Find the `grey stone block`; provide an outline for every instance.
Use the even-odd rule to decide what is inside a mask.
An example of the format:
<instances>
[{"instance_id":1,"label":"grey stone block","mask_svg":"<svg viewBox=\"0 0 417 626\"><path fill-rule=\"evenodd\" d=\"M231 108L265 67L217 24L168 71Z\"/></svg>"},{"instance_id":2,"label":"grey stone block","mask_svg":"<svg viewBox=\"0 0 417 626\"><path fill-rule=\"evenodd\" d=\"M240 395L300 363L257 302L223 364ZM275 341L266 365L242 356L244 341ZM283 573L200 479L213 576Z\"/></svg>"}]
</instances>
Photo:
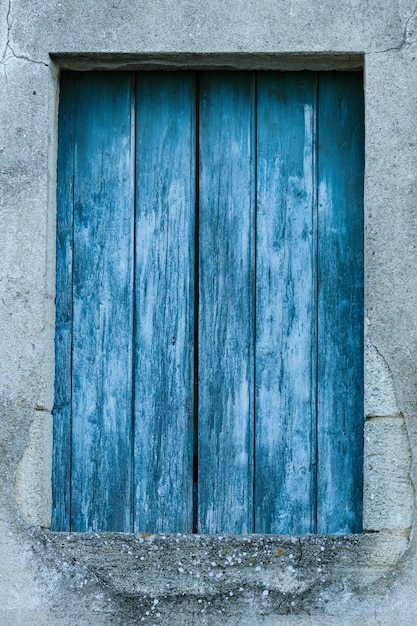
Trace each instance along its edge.
<instances>
[{"instance_id":1,"label":"grey stone block","mask_svg":"<svg viewBox=\"0 0 417 626\"><path fill-rule=\"evenodd\" d=\"M367 421L365 425L364 496L364 530L370 530L395 529L405 531L411 528L414 503L414 491L410 476L411 458L411 453L404 420L398 416L391 418L376 418Z\"/></svg>"}]
</instances>

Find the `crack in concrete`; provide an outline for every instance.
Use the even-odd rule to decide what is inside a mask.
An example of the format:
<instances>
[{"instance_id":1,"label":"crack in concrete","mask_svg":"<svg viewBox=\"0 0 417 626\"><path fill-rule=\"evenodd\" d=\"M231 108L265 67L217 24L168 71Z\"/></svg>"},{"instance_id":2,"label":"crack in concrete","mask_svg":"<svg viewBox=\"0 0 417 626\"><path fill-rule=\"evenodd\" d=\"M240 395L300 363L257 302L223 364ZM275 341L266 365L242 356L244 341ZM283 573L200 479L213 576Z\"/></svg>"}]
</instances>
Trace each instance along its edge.
<instances>
[{"instance_id":1,"label":"crack in concrete","mask_svg":"<svg viewBox=\"0 0 417 626\"><path fill-rule=\"evenodd\" d=\"M17 54L11 44L11 30L13 25L14 19L12 12L12 0L9 0L8 4L7 15L6 13L7 31L6 41L5 45L0 63L3 66L6 80L7 83L7 73L6 69L7 61L7 52L9 51L14 58L24 60L31 63L42 65L49 68L49 64L42 61L35 60L25 55Z\"/></svg>"},{"instance_id":2,"label":"crack in concrete","mask_svg":"<svg viewBox=\"0 0 417 626\"><path fill-rule=\"evenodd\" d=\"M299 552L299 556L297 562L297 567L299 570L302 566L303 555L302 540L300 537L298 540ZM298 575L299 571L298 573L297 571L297 577Z\"/></svg>"},{"instance_id":3,"label":"crack in concrete","mask_svg":"<svg viewBox=\"0 0 417 626\"><path fill-rule=\"evenodd\" d=\"M390 366L386 359L375 343L371 341L371 345L375 350L378 355L381 359L385 367L388 374L392 389L392 393L394 397L395 405L398 414L403 414L399 409L399 404L395 387L394 381L394 377Z\"/></svg>"},{"instance_id":4,"label":"crack in concrete","mask_svg":"<svg viewBox=\"0 0 417 626\"><path fill-rule=\"evenodd\" d=\"M413 449L411 444L410 435L407 423L407 421L404 416L405 430L410 458L411 459L409 468L408 469L408 476L410 480L413 492L414 498L413 496L412 513L412 520L416 519L415 518L415 507L417 488L417 479L413 471L413 464L412 460L413 456ZM413 531L413 521L412 525L409 531L409 538Z\"/></svg>"},{"instance_id":5,"label":"crack in concrete","mask_svg":"<svg viewBox=\"0 0 417 626\"><path fill-rule=\"evenodd\" d=\"M381 50L379 50L371 52L371 54L381 54L393 51L397 52L401 51L403 47L403 43L400 44L400 45L396 47L392 47Z\"/></svg>"},{"instance_id":6,"label":"crack in concrete","mask_svg":"<svg viewBox=\"0 0 417 626\"><path fill-rule=\"evenodd\" d=\"M10 33L12 25L12 21L10 21L11 17L11 0L9 0L8 5L7 13L6 15L7 31L6 42L4 50L2 56L2 62L4 62L8 47L9 47L10 35Z\"/></svg>"},{"instance_id":7,"label":"crack in concrete","mask_svg":"<svg viewBox=\"0 0 417 626\"><path fill-rule=\"evenodd\" d=\"M3 66L6 83L8 83L8 79L5 60L8 48L9 48L10 34L11 29L12 25L12 21L10 21L11 17L11 0L9 0L8 5L7 13L6 15L7 31L5 47L2 55L1 64Z\"/></svg>"},{"instance_id":8,"label":"crack in concrete","mask_svg":"<svg viewBox=\"0 0 417 626\"><path fill-rule=\"evenodd\" d=\"M376 351L383 361L386 367L392 382L392 388L394 396L396 407L399 409L399 405L396 391L394 383L394 377L392 373L391 369L387 361L384 356L375 344L373 341L372 344ZM398 413L399 417L403 418L404 422L405 430L409 452L411 457L413 452L411 444L408 426L407 421L403 412L399 410ZM414 496L417 492L417 488L416 479L410 467L408 473L409 478L414 492ZM417 15L417 5L407 22L408 23L412 17ZM414 497L413 502L415 502L415 497ZM414 511L413 513L413 519L414 517Z\"/></svg>"},{"instance_id":9,"label":"crack in concrete","mask_svg":"<svg viewBox=\"0 0 417 626\"><path fill-rule=\"evenodd\" d=\"M45 62L33 59L25 55L17 54L9 43L8 47L11 52L13 57L17 59L20 59L25 60L31 63L46 66L44 67L49 67L49 64Z\"/></svg>"},{"instance_id":10,"label":"crack in concrete","mask_svg":"<svg viewBox=\"0 0 417 626\"><path fill-rule=\"evenodd\" d=\"M413 30L409 28L412 21L417 15L417 2L409 15L405 21L401 43L397 46L384 49L373 52L372 54L380 54L392 51L399 52L411 46L413 42L411 41L413 32Z\"/></svg>"},{"instance_id":11,"label":"crack in concrete","mask_svg":"<svg viewBox=\"0 0 417 626\"><path fill-rule=\"evenodd\" d=\"M413 31L410 32L410 24L412 21L417 15L417 2L416 4L410 15L406 21L404 29L403 40L403 46L405 47L411 45L410 39L412 38Z\"/></svg>"},{"instance_id":12,"label":"crack in concrete","mask_svg":"<svg viewBox=\"0 0 417 626\"><path fill-rule=\"evenodd\" d=\"M371 414L367 414L365 417L366 422L371 422L376 420L380 420L386 418L404 419L404 416L402 412L398 412L393 414L385 415L380 415L376 414L376 415Z\"/></svg>"},{"instance_id":13,"label":"crack in concrete","mask_svg":"<svg viewBox=\"0 0 417 626\"><path fill-rule=\"evenodd\" d=\"M408 448L411 457L412 457L413 451L411 444L409 431L406 419L404 413L400 410L394 381L394 377L390 367L386 359L374 342L370 343L378 354L386 367L392 383L392 389L396 405L398 412L394 415L386 417L398 417L404 420L405 431L407 440ZM415 502L415 496L417 492L417 479L414 475L410 466L408 474L414 494L413 502ZM417 3L412 15L408 19L406 23L406 29L410 20L417 15ZM373 418L373 416L367 416L366 419ZM413 503L413 510L415 505ZM413 512L413 519L414 517L414 510Z\"/></svg>"}]
</instances>

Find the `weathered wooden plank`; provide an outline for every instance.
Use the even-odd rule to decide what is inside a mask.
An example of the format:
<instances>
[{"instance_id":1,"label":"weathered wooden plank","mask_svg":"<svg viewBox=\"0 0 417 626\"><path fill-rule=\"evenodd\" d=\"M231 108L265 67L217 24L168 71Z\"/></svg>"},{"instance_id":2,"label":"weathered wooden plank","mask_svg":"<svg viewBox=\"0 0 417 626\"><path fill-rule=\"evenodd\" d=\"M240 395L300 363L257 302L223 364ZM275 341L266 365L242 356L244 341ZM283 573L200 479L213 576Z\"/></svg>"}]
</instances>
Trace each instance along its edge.
<instances>
[{"instance_id":1,"label":"weathered wooden plank","mask_svg":"<svg viewBox=\"0 0 417 626\"><path fill-rule=\"evenodd\" d=\"M316 236L315 152L315 75L311 73L262 73L258 75L257 155L256 284L256 396L255 491L256 532L300 534L314 532L316 495L315 467L316 457L315 440L316 418L316 253L314 241Z\"/></svg>"},{"instance_id":2,"label":"weathered wooden plank","mask_svg":"<svg viewBox=\"0 0 417 626\"><path fill-rule=\"evenodd\" d=\"M136 271L135 392L135 530L155 532L191 532L193 516L192 499L193 470L194 264L195 211L195 80L192 72L137 74L137 166Z\"/></svg>"},{"instance_id":3,"label":"weathered wooden plank","mask_svg":"<svg viewBox=\"0 0 417 626\"><path fill-rule=\"evenodd\" d=\"M198 474L198 531L204 533L244 533L253 531L253 415L254 287L254 212L253 208L255 187L253 146L254 114L253 106L254 90L253 76L249 73L208 72L201 75L200 92L200 117L199 252L199 311Z\"/></svg>"},{"instance_id":4,"label":"weathered wooden plank","mask_svg":"<svg viewBox=\"0 0 417 626\"><path fill-rule=\"evenodd\" d=\"M134 154L132 136L132 100L131 77L128 73L87 73L77 75L75 93L74 243L72 386L72 487L71 530L108 530L131 531L132 399L133 274L134 204Z\"/></svg>"},{"instance_id":5,"label":"weathered wooden plank","mask_svg":"<svg viewBox=\"0 0 417 626\"><path fill-rule=\"evenodd\" d=\"M318 173L319 180L318 301L319 320L318 335L318 533L357 532L361 531L363 446L363 180L364 148L363 95L361 75L356 73L322 73L319 79L319 150Z\"/></svg>"},{"instance_id":6,"label":"weathered wooden plank","mask_svg":"<svg viewBox=\"0 0 417 626\"><path fill-rule=\"evenodd\" d=\"M74 156L74 87L73 74L64 72L61 76L58 139L57 192L56 280L56 324L55 347L55 394L53 414L53 444L52 489L53 505L52 512L51 531L68 531L70 527L71 445L71 365L72 319L73 225L73 178Z\"/></svg>"}]
</instances>

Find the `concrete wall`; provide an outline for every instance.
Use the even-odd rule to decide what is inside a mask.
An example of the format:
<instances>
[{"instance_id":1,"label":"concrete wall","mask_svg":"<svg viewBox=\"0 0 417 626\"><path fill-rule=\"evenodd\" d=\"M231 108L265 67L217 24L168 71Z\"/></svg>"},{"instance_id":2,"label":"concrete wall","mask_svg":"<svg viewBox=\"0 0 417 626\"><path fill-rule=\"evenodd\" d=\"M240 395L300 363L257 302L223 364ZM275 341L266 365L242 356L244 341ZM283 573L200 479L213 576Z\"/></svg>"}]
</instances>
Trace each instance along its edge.
<instances>
[{"instance_id":1,"label":"concrete wall","mask_svg":"<svg viewBox=\"0 0 417 626\"><path fill-rule=\"evenodd\" d=\"M416 0L234 0L176 0L0 0L0 411L0 623L5 625L198 624L348 624L417 624L417 567L414 483L417 473L417 8ZM366 276L366 337L365 380L366 390L364 534L350 537L164 537L105 534L70 535L49 533L51 452L51 411L53 403L54 343L55 205L58 80L60 68L131 68L145 65L297 69L364 68L366 109L365 252Z\"/></svg>"}]
</instances>

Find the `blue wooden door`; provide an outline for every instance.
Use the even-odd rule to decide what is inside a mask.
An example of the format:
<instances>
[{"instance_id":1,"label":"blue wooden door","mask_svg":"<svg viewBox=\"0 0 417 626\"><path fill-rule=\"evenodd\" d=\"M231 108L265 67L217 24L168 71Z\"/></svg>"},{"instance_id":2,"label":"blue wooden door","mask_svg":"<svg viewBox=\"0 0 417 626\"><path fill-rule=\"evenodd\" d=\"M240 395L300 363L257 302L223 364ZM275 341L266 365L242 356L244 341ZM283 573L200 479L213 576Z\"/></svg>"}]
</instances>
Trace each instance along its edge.
<instances>
[{"instance_id":1,"label":"blue wooden door","mask_svg":"<svg viewBox=\"0 0 417 626\"><path fill-rule=\"evenodd\" d=\"M64 73L61 82L58 170L56 376L54 419L53 529L225 533L332 533L361 531L363 407L363 105L361 76L357 73L201 72Z\"/></svg>"}]
</instances>

